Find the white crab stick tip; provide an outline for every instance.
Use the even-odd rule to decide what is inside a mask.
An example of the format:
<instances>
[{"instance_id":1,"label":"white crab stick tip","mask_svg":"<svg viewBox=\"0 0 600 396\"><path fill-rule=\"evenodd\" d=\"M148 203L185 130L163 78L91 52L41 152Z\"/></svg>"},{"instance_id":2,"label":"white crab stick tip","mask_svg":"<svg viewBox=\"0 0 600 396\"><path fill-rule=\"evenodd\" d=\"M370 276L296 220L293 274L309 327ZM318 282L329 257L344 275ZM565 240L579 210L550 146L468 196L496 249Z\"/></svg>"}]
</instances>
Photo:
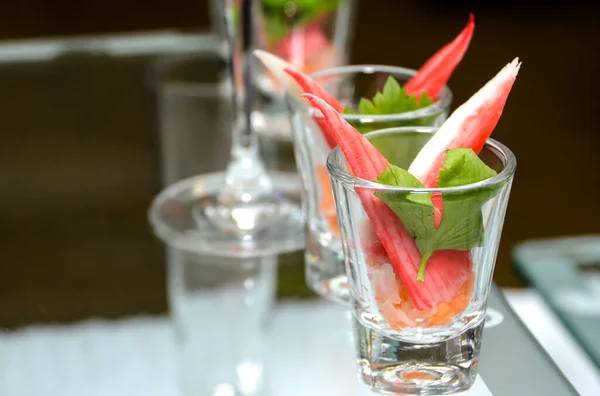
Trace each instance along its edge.
<instances>
[{"instance_id":1,"label":"white crab stick tip","mask_svg":"<svg viewBox=\"0 0 600 396\"><path fill-rule=\"evenodd\" d=\"M478 91L452 113L439 129L420 151L409 167L409 172L420 180L425 179L430 171L430 167L435 163L437 158L444 153L446 149L450 147L452 143L462 132L462 126L467 119L478 116L479 110L483 104L496 100L497 96L505 93L501 88L507 81L514 80L517 75L521 65L517 56L511 63L505 66L498 72L496 76L489 81Z\"/></svg>"},{"instance_id":2,"label":"white crab stick tip","mask_svg":"<svg viewBox=\"0 0 600 396\"><path fill-rule=\"evenodd\" d=\"M273 73L284 87L286 91L296 99L301 102L308 103L306 99L301 96L304 92L298 83L288 74L284 70L287 68L296 70L294 66L280 58L268 52L261 50L254 50L253 53L263 64L268 69Z\"/></svg>"}]
</instances>

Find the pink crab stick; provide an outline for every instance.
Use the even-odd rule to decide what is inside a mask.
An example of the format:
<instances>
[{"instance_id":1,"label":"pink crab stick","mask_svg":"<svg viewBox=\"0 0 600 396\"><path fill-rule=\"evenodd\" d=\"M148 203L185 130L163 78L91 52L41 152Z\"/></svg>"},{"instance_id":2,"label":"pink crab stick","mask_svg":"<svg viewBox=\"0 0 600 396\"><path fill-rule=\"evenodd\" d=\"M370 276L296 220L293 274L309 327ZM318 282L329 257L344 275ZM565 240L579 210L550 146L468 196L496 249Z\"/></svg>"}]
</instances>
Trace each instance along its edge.
<instances>
[{"instance_id":1,"label":"pink crab stick","mask_svg":"<svg viewBox=\"0 0 600 396\"><path fill-rule=\"evenodd\" d=\"M423 282L417 279L421 256L415 242L398 218L385 203L368 190L358 188L357 192L372 226L416 308L420 310L430 308L443 301L452 301L473 270L469 251L437 251L428 259L427 274ZM390 165L386 158L361 134L342 118L340 114L323 100L312 94L304 94L311 104L323 114L325 127L343 152L355 176L368 180L374 180Z\"/></svg>"},{"instance_id":2,"label":"pink crab stick","mask_svg":"<svg viewBox=\"0 0 600 396\"><path fill-rule=\"evenodd\" d=\"M316 21L306 26L294 29L286 36L277 43L273 49L273 52L282 58L288 60L294 65L308 74L325 61L329 59L333 60L332 56L335 52L334 46L330 43L321 27L323 17L319 17Z\"/></svg>"},{"instance_id":3,"label":"pink crab stick","mask_svg":"<svg viewBox=\"0 0 600 396\"><path fill-rule=\"evenodd\" d=\"M270 71L274 73L284 86L289 93L298 100L302 100L302 93L310 93L324 100L337 111L341 113L344 109L343 105L323 88L312 79L297 69L291 64L276 56L268 52L261 50L254 50L253 53Z\"/></svg>"},{"instance_id":4,"label":"pink crab stick","mask_svg":"<svg viewBox=\"0 0 600 396\"><path fill-rule=\"evenodd\" d=\"M307 76L293 68L287 67L284 71L294 78L294 79L306 93L310 93L322 99L336 111L341 114L344 110L344 106L318 84ZM335 138L328 132L329 128L324 123L325 119L314 116L313 118L320 128L329 147L332 148L336 146Z\"/></svg>"},{"instance_id":5,"label":"pink crab stick","mask_svg":"<svg viewBox=\"0 0 600 396\"><path fill-rule=\"evenodd\" d=\"M304 93L310 93L321 98L325 101L337 111L341 113L344 109L343 105L317 83L305 74L301 72L289 63L278 57L265 51L255 49L254 54L270 71L274 73L290 94L297 99L302 99L301 95ZM317 117L313 117L315 121L319 126L328 145L332 149L336 144L330 133L326 125L323 125L323 118Z\"/></svg>"},{"instance_id":6,"label":"pink crab stick","mask_svg":"<svg viewBox=\"0 0 600 396\"><path fill-rule=\"evenodd\" d=\"M454 111L439 129L420 151L407 170L418 179L427 187L431 188L436 187L446 150L456 148L471 148L478 154L498 123L506 102L519 70L520 64L517 57L504 68L466 102ZM434 227L439 229L443 216L443 201L440 193L433 193L431 199L434 209Z\"/></svg>"},{"instance_id":7,"label":"pink crab stick","mask_svg":"<svg viewBox=\"0 0 600 396\"><path fill-rule=\"evenodd\" d=\"M496 126L501 116L509 94L517 76L520 64L517 57L512 62L508 64L476 93L463 104L455 110L439 129L420 151L409 167L408 171L421 181L427 187L436 187L446 150L457 148L470 148L479 153Z\"/></svg>"},{"instance_id":8,"label":"pink crab stick","mask_svg":"<svg viewBox=\"0 0 600 396\"><path fill-rule=\"evenodd\" d=\"M409 94L415 94L419 95L424 91L430 98L435 99L448 81L467 51L475 29L474 15L471 13L467 24L455 39L440 49L430 58L421 67L417 72L405 85L406 92Z\"/></svg>"}]
</instances>

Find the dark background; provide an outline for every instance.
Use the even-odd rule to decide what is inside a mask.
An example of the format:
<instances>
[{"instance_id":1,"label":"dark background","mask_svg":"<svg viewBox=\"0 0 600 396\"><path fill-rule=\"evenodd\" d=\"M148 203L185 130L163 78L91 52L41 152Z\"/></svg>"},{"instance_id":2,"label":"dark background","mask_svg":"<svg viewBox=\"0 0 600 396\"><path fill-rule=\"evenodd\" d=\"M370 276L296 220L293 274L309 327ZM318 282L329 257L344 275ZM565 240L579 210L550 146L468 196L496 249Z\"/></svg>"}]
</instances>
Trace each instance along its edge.
<instances>
[{"instance_id":1,"label":"dark background","mask_svg":"<svg viewBox=\"0 0 600 396\"><path fill-rule=\"evenodd\" d=\"M0 65L0 118L2 122L0 154L0 327L12 327L34 322L71 321L93 316L113 317L142 313L160 313L167 310L162 247L150 233L146 220L147 205L158 189L151 134L152 122L141 107L131 112L130 98L144 102L139 76L144 66L137 61L116 66L100 56L92 61L61 58L46 65ZM599 132L594 122L600 113L598 102L599 7L593 2L476 2L359 0L351 63L385 63L415 68L464 26L469 10L476 14L476 32L469 51L450 81L456 104L463 102L516 55L522 59L522 68L494 137L513 148L519 161L496 270L496 281L502 286L520 286L511 264L510 249L524 239L597 232L600 218L597 197ZM8 39L167 29L200 30L209 29L208 5L202 0L139 1L127 0L80 1L70 0L22 0L0 4L0 39ZM85 86L90 95L80 96L69 94L71 86ZM116 122L123 126L117 131L106 126Z\"/></svg>"}]
</instances>

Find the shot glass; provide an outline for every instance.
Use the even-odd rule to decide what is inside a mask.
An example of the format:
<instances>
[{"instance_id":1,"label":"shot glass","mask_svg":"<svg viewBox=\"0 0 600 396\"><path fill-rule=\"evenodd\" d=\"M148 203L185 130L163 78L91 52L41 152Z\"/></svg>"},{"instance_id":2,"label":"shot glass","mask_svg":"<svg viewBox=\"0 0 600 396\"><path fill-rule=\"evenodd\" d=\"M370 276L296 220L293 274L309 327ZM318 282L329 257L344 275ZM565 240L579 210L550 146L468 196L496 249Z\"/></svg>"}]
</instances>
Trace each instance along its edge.
<instances>
[{"instance_id":1,"label":"shot glass","mask_svg":"<svg viewBox=\"0 0 600 396\"><path fill-rule=\"evenodd\" d=\"M349 173L346 159L338 147L327 158L327 168L331 177L340 227L353 315L360 377L374 391L387 394L450 394L469 389L475 380L477 373L487 301L516 163L515 157L507 147L490 138L479 156L485 164L497 172L492 178L473 184L449 188L421 189L393 187L358 178ZM476 205L464 221L480 223L478 243L468 250L445 250L437 252L443 260L436 260L435 265L455 265L454 269L443 272L455 277L451 287L440 278L440 273L426 269L425 277L436 275L426 286L435 299L430 309L414 302L409 283L400 280L399 273L383 248L379 234L375 234L361 200L366 196L378 200L374 193L392 193L396 202L420 202L433 194L441 194L446 214L451 205ZM367 134L367 138L386 155L390 162L405 169L436 128L405 127L388 129ZM409 232L403 238L395 233L393 243L402 244L401 268L412 265L416 275L419 263L411 258L415 253L421 258L418 247ZM380 210L376 221L399 221L394 212ZM389 146L406 148L392 155L381 148ZM468 228L461 226L444 232L460 234ZM425 226L428 220L433 224L433 216L416 221ZM459 265L462 270L459 277L456 272ZM445 224L442 216L440 231ZM386 215L392 217L381 220Z\"/></svg>"},{"instance_id":2,"label":"shot glass","mask_svg":"<svg viewBox=\"0 0 600 396\"><path fill-rule=\"evenodd\" d=\"M322 117L312 107L291 97L286 96L293 130L294 146L297 167L303 183L303 197L305 214L307 219L305 260L306 280L310 288L320 295L333 301L347 304L348 298L348 288L339 229L330 182L325 163L330 149L313 117ZM371 97L382 88L389 76L393 77L403 86L417 71L398 67L366 65L353 65L319 71L311 76L346 106L356 110L361 97ZM445 86L440 95L433 104L415 111L386 115L344 115L344 118L360 131L365 132L392 127L411 126L439 126L447 118L452 100L452 92ZM408 152L414 151L416 142L409 142L400 148L382 147L385 153L396 161L406 160Z\"/></svg>"},{"instance_id":3,"label":"shot glass","mask_svg":"<svg viewBox=\"0 0 600 396\"><path fill-rule=\"evenodd\" d=\"M337 67L347 64L351 50L356 0L288 1L256 0L254 29L255 47L268 51L291 63L298 69L307 74L320 70ZM275 76L270 73L258 60L252 57L254 82L257 88L256 105L252 115L252 123L259 136L262 151L269 153L268 165L275 169L288 171L297 169L294 158L291 127L284 97L286 92Z\"/></svg>"},{"instance_id":4,"label":"shot glass","mask_svg":"<svg viewBox=\"0 0 600 396\"><path fill-rule=\"evenodd\" d=\"M272 53L294 65L298 69L307 74L345 64L349 53L348 46L351 41L354 16L355 0L289 1L256 0L257 4L255 8L256 14L255 33L256 45L260 48ZM265 84L272 86L279 86L277 79L269 75Z\"/></svg>"}]
</instances>

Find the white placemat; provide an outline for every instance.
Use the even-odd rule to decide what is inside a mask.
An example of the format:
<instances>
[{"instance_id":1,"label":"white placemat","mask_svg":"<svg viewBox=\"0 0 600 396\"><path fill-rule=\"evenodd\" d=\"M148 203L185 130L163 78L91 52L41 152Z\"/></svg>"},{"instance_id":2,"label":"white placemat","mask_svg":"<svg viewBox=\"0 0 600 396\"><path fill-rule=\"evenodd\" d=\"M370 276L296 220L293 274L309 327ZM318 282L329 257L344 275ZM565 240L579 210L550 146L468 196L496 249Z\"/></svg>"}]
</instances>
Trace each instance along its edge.
<instances>
[{"instance_id":1,"label":"white placemat","mask_svg":"<svg viewBox=\"0 0 600 396\"><path fill-rule=\"evenodd\" d=\"M0 336L0 396L178 396L178 385L173 337L168 318L137 317L114 321L92 320L68 326L32 327ZM356 380L355 358L351 339L349 314L345 309L325 302L313 303L285 303L277 306L270 340L271 346L267 361L267 396L365 396L374 394ZM492 395L482 380L478 378L473 388L461 395L466 396L487 396Z\"/></svg>"}]
</instances>

